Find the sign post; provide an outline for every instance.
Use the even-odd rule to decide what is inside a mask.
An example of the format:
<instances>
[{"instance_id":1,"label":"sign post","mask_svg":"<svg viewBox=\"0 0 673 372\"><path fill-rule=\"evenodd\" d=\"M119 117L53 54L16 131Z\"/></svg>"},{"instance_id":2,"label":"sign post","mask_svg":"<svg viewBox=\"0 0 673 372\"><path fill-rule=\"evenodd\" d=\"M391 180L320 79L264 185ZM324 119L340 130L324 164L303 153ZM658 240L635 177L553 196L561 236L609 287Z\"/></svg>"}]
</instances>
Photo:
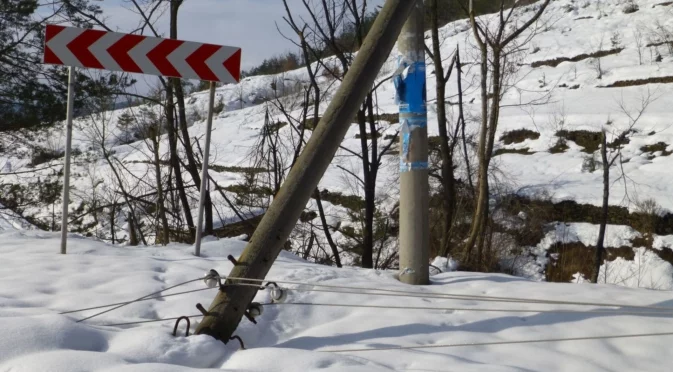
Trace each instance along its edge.
<instances>
[{"instance_id":1,"label":"sign post","mask_svg":"<svg viewBox=\"0 0 673 372\"><path fill-rule=\"evenodd\" d=\"M203 216L207 186L209 181L208 174L210 144L214 106L215 90L216 86L215 82L210 82L209 102L206 133L205 136L205 145L202 166L202 173L200 189L199 209L198 213L195 246L195 255L200 256L202 234Z\"/></svg>"},{"instance_id":2,"label":"sign post","mask_svg":"<svg viewBox=\"0 0 673 372\"><path fill-rule=\"evenodd\" d=\"M76 67L69 67L67 106L66 131L66 142L64 154L64 173L63 196L62 215L61 238L61 254L66 254L67 246L67 237L68 219L69 213L68 209L69 203L69 189L70 167L71 153L72 131L72 127L74 103L74 88L76 77Z\"/></svg>"},{"instance_id":3,"label":"sign post","mask_svg":"<svg viewBox=\"0 0 673 372\"><path fill-rule=\"evenodd\" d=\"M240 80L241 48L225 46L112 32L55 25L46 25L43 63L70 66L66 128L66 138L64 178L61 253L66 254L71 142L75 76L75 67L88 68L180 78L210 81L211 85L205 149L203 163L196 245L196 254L200 255L200 246L203 208L208 177L207 173L214 100L215 82L236 83Z\"/></svg>"}]
</instances>

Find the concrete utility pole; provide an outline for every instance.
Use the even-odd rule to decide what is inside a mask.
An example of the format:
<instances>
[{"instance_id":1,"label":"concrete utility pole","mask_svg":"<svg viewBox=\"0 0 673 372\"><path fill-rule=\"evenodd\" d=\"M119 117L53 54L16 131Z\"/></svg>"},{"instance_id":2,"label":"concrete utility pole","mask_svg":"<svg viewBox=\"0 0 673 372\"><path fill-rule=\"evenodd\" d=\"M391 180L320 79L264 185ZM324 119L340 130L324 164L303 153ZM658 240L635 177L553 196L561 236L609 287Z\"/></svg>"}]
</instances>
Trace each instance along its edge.
<instances>
[{"instance_id":1,"label":"concrete utility pole","mask_svg":"<svg viewBox=\"0 0 673 372\"><path fill-rule=\"evenodd\" d=\"M292 169L229 276L256 279L264 279L288 238L301 214L336 152L350 126L352 119L371 88L381 67L387 58L405 21L416 4L417 0L387 0L366 38L352 66L316 128L301 155ZM256 287L238 286L225 286L216 296L203 320L197 329L195 334L207 334L226 343L234 333L246 310L258 291ZM236 282L228 279L225 284Z\"/></svg>"},{"instance_id":2,"label":"concrete utility pole","mask_svg":"<svg viewBox=\"0 0 673 372\"><path fill-rule=\"evenodd\" d=\"M424 27L424 9L422 1L418 1L400 34L398 44L400 54L398 61L399 65L395 82L399 107L401 128L400 177L400 222L399 245L400 268L399 279L404 283L418 285L429 284L429 212L428 189L428 155L425 52Z\"/></svg>"}]
</instances>

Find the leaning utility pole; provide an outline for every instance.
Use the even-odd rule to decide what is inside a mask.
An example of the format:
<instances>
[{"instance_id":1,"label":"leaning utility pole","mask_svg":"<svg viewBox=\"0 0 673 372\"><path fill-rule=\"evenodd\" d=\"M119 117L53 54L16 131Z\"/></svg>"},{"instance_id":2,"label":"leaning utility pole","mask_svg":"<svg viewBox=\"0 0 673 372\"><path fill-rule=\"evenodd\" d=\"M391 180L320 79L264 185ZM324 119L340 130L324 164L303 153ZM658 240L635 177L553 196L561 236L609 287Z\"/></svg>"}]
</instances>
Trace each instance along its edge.
<instances>
[{"instance_id":1,"label":"leaning utility pole","mask_svg":"<svg viewBox=\"0 0 673 372\"><path fill-rule=\"evenodd\" d=\"M264 279L292 231L301 214L336 152L350 126L352 120L373 84L381 67L388 57L403 25L417 2L416 0L387 0L374 23L344 80L288 176L230 274L230 277L256 279ZM225 343L229 341L254 297L258 291L258 287L242 286L226 286L238 281L228 279L215 298L197 329L195 334L208 334Z\"/></svg>"},{"instance_id":2,"label":"leaning utility pole","mask_svg":"<svg viewBox=\"0 0 673 372\"><path fill-rule=\"evenodd\" d=\"M424 11L423 2L419 0L404 26L398 40L399 57L397 74L394 80L396 85L401 127L400 178L400 186L399 279L404 283L418 285L429 284L429 215L428 186L428 155L425 52L424 27Z\"/></svg>"}]
</instances>

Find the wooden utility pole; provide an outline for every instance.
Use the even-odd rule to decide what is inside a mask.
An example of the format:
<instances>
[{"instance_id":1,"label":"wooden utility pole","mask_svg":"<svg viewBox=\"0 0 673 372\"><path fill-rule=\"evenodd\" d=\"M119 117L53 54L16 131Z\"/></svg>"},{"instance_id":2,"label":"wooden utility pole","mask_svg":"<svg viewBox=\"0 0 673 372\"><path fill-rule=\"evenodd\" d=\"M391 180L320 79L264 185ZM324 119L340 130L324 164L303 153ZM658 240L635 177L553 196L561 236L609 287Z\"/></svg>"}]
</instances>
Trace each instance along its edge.
<instances>
[{"instance_id":1,"label":"wooden utility pole","mask_svg":"<svg viewBox=\"0 0 673 372\"><path fill-rule=\"evenodd\" d=\"M395 79L401 124L400 181L400 189L399 278L404 283L418 285L429 284L429 222L428 179L428 148L427 125L425 47L424 32L424 10L423 1L418 1L399 36L398 47L400 55L398 59L399 65Z\"/></svg>"},{"instance_id":2,"label":"wooden utility pole","mask_svg":"<svg viewBox=\"0 0 673 372\"><path fill-rule=\"evenodd\" d=\"M387 0L367 36L352 66L305 147L242 254L229 277L264 279L288 238L301 214L336 152L350 126L352 119L372 86L381 67L389 56L402 27L417 2L416 0ZM240 286L225 286L216 296L203 320L196 330L196 334L207 334L226 343L232 336L249 305L258 291L256 287ZM235 280L227 280L225 284L235 283Z\"/></svg>"}]
</instances>

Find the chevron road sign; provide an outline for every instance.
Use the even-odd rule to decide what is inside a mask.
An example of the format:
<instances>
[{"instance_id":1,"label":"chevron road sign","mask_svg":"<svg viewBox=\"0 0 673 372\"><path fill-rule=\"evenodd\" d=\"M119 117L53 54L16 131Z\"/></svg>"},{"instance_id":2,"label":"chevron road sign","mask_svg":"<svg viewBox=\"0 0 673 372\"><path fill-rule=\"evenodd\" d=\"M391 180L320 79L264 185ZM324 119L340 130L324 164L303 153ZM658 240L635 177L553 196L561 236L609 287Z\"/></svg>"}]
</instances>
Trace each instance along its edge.
<instances>
[{"instance_id":1,"label":"chevron road sign","mask_svg":"<svg viewBox=\"0 0 673 372\"><path fill-rule=\"evenodd\" d=\"M54 25L46 25L44 63L69 66L155 75L188 79L234 83L239 82L240 76L241 48L222 46L170 39L159 38Z\"/></svg>"},{"instance_id":2,"label":"chevron road sign","mask_svg":"<svg viewBox=\"0 0 673 372\"><path fill-rule=\"evenodd\" d=\"M77 67L146 74L178 78L210 81L210 101L206 130L200 194L199 212L196 235L195 254L199 256L203 221L203 213L208 177L208 165L216 82L235 83L240 81L241 48L185 41L62 26L58 25L46 25L43 63L70 66L68 89L65 154L64 167L63 204L61 234L61 253L66 254L67 241L70 167L75 71Z\"/></svg>"}]
</instances>

